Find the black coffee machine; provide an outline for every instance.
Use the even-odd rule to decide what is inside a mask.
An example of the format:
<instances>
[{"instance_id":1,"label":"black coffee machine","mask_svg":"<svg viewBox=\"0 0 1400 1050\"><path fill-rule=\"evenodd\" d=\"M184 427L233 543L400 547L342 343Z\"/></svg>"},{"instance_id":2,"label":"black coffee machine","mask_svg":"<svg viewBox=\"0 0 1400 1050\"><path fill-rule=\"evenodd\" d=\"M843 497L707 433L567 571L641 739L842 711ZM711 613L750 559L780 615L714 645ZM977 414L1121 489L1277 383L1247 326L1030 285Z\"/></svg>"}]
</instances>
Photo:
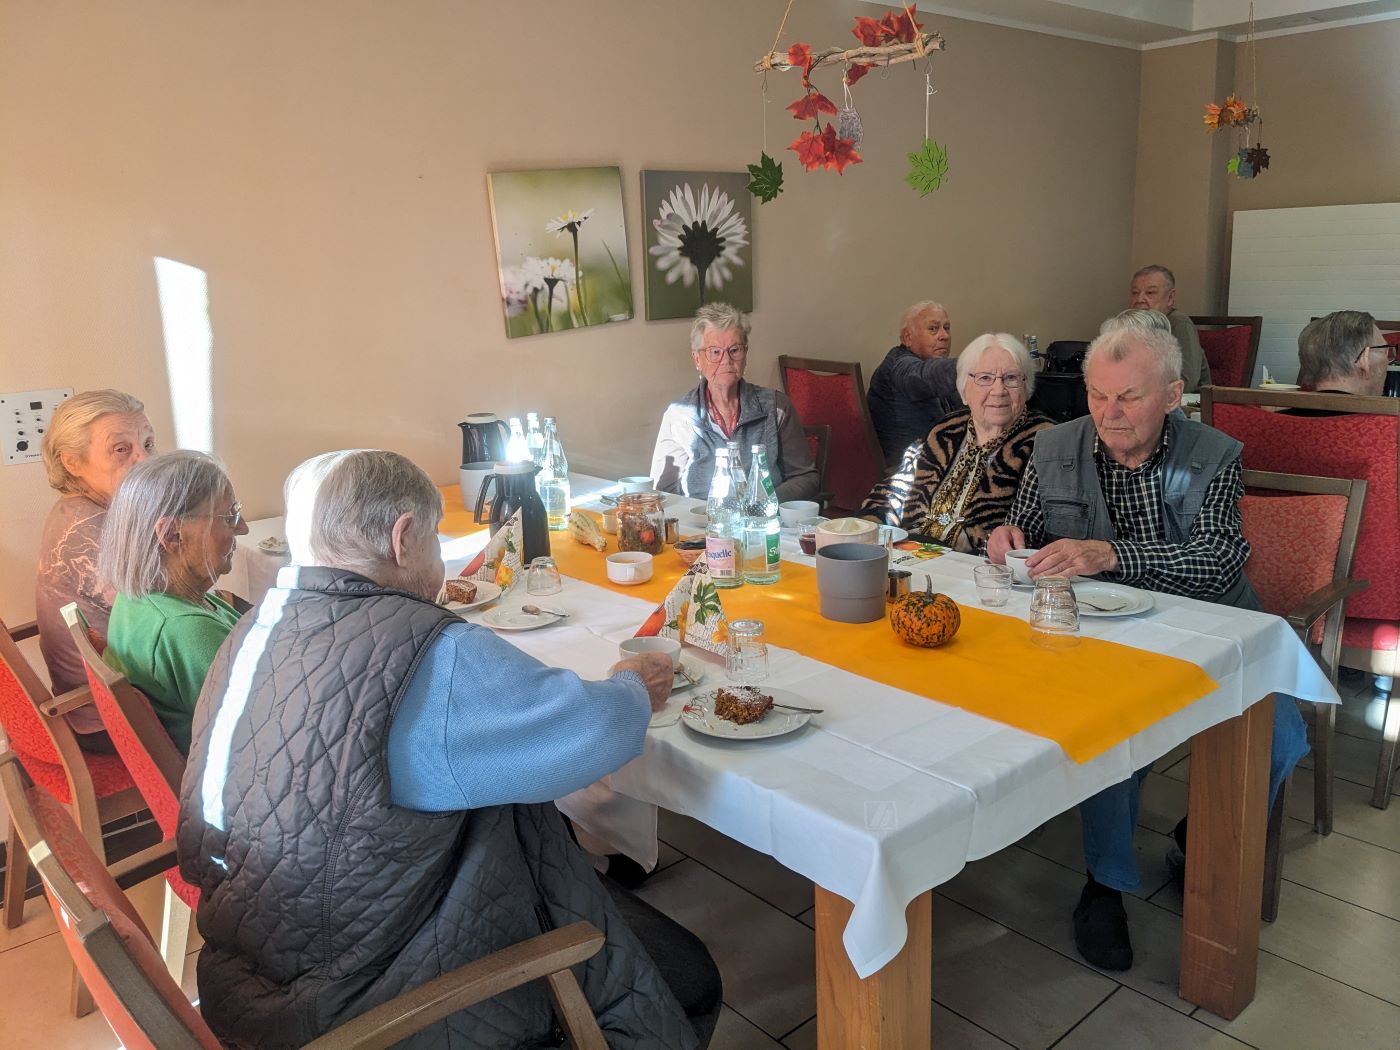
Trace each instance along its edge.
<instances>
[{"instance_id":1,"label":"black coffee machine","mask_svg":"<svg viewBox=\"0 0 1400 1050\"><path fill-rule=\"evenodd\" d=\"M509 431L508 426L493 413L476 413L467 416L459 425L462 432L462 453L461 464L487 464L505 460Z\"/></svg>"}]
</instances>

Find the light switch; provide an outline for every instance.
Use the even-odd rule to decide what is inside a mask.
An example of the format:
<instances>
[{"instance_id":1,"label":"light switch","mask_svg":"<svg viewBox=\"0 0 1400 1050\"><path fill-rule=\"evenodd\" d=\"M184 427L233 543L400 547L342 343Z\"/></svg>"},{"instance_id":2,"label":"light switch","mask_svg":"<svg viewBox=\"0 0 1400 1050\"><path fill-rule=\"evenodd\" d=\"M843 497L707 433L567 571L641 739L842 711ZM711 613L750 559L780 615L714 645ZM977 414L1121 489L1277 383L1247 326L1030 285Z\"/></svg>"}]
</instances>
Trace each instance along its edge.
<instances>
[{"instance_id":1,"label":"light switch","mask_svg":"<svg viewBox=\"0 0 1400 1050\"><path fill-rule=\"evenodd\" d=\"M41 444L53 412L56 406L73 395L73 388L64 388L0 394L0 442L3 446L7 465L41 460Z\"/></svg>"}]
</instances>

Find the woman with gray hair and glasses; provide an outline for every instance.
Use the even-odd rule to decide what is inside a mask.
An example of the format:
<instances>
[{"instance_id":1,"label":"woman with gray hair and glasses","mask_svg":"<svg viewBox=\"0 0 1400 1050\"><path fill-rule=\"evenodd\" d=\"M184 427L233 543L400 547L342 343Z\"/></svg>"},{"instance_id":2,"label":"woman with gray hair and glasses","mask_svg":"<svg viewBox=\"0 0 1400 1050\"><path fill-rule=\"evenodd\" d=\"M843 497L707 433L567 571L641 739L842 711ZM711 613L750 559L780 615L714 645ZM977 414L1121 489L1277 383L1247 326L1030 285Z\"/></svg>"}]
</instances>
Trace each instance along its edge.
<instances>
[{"instance_id":1,"label":"woman with gray hair and glasses","mask_svg":"<svg viewBox=\"0 0 1400 1050\"><path fill-rule=\"evenodd\" d=\"M189 753L193 711L214 655L240 617L234 608L208 590L217 579L230 570L238 536L249 532L230 482L218 462L203 453L182 450L155 457L132 469L112 502L104 529L98 569L117 591L108 627L107 661L149 697L153 708L181 753Z\"/></svg>"},{"instance_id":2,"label":"woman with gray hair and glasses","mask_svg":"<svg viewBox=\"0 0 1400 1050\"><path fill-rule=\"evenodd\" d=\"M111 500L127 470L155 452L155 433L140 400L120 391L106 389L81 392L60 404L53 414L40 446L49 484L60 494L45 523L37 566L35 603L41 650L55 695L87 685L84 667L60 611L68 603L76 603L97 638L105 637L112 601L111 589L99 576L97 565L102 530ZM88 752L115 753L95 708L88 704L66 716L79 744Z\"/></svg>"},{"instance_id":3,"label":"woman with gray hair and glasses","mask_svg":"<svg viewBox=\"0 0 1400 1050\"><path fill-rule=\"evenodd\" d=\"M666 408L653 452L651 476L657 489L703 499L708 495L717 451L729 442L737 442L747 462L753 445L762 444L779 500L808 500L817 494L819 481L812 455L794 407L784 392L749 383L743 378L748 356L749 320L730 304L716 303L700 307L691 328L691 355L700 379L697 386Z\"/></svg>"}]
</instances>

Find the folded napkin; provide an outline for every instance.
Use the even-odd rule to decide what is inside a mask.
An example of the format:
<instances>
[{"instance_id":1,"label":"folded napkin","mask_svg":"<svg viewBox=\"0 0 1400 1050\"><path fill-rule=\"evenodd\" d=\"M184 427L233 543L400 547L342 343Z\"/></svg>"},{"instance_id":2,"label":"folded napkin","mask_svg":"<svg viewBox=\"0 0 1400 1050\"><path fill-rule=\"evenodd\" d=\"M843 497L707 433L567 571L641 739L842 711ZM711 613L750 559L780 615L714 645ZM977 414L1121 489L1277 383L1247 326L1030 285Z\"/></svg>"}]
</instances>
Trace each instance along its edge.
<instances>
[{"instance_id":1,"label":"folded napkin","mask_svg":"<svg viewBox=\"0 0 1400 1050\"><path fill-rule=\"evenodd\" d=\"M657 636L671 638L723 656L728 656L728 619L721 604L718 590L710 579L704 558L699 558L636 632L636 637Z\"/></svg>"},{"instance_id":2,"label":"folded napkin","mask_svg":"<svg viewBox=\"0 0 1400 1050\"><path fill-rule=\"evenodd\" d=\"M516 574L522 570L523 532L522 511L518 508L492 537L486 546L459 574L463 578L497 583L505 591L510 589Z\"/></svg>"}]
</instances>

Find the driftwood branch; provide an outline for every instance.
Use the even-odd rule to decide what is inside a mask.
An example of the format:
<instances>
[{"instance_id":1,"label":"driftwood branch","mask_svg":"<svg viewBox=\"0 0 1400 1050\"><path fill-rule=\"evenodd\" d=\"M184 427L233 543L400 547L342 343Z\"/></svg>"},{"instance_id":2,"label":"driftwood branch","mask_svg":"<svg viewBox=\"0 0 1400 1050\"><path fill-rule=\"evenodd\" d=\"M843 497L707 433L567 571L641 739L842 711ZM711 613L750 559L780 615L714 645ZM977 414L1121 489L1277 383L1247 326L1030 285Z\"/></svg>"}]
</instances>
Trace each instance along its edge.
<instances>
[{"instance_id":1,"label":"driftwood branch","mask_svg":"<svg viewBox=\"0 0 1400 1050\"><path fill-rule=\"evenodd\" d=\"M913 61L921 57L917 43L910 42L873 47L862 47L846 50L836 47L812 55L812 71L825 66L839 64L885 66ZM754 72L762 72L770 68L781 72L793 68L785 51L770 53L755 63ZM922 33L924 52L942 51L946 48L944 39L938 33Z\"/></svg>"}]
</instances>

